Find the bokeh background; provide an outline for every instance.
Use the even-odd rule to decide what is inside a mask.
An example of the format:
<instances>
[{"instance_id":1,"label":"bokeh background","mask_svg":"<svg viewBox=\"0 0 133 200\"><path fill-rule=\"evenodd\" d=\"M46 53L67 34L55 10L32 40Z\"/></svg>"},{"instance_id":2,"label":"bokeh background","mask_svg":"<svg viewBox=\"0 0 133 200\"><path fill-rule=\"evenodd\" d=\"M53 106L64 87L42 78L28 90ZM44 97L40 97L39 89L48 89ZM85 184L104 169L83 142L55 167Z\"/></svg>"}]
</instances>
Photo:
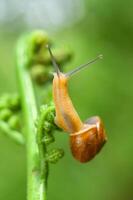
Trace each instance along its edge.
<instances>
[{"instance_id":1,"label":"bokeh background","mask_svg":"<svg viewBox=\"0 0 133 200\"><path fill-rule=\"evenodd\" d=\"M133 199L133 105L133 1L127 0L128 1L120 0L115 1L109 0L72 0L51 0L47 1L41 0L26 0L22 1L12 0L0 0L0 94L7 92L16 92L17 86L15 68L15 47L18 37L26 31L42 28L48 32L57 44L67 45L71 48L75 55L73 61L65 67L65 71L68 71L76 66L85 62L94 57L100 53L104 54L104 59L98 62L90 68L86 69L74 76L69 83L70 93L74 103L82 119L84 120L93 115L100 115L104 121L108 136L108 142L98 156L93 160L86 164L81 164L74 160L70 153L68 138L68 134L56 134L57 140L56 144L64 148L66 153L65 157L57 165L51 165L50 170L48 193L48 200L83 200L119 200L129 200ZM17 145L0 133L0 200L26 200L26 153L24 148Z\"/></svg>"}]
</instances>

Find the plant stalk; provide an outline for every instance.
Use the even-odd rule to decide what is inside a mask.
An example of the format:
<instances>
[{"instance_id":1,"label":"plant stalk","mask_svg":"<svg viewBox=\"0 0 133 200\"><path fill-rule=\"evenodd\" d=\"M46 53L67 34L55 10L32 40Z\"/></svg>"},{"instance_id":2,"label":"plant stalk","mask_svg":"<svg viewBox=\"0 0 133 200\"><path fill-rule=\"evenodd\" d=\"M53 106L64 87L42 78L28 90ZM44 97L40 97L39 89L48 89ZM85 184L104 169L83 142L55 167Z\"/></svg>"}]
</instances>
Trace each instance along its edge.
<instances>
[{"instance_id":1,"label":"plant stalk","mask_svg":"<svg viewBox=\"0 0 133 200\"><path fill-rule=\"evenodd\" d=\"M35 125L35 121L37 120L38 112L34 89L32 81L28 70L26 64L27 64L26 43L25 38L24 38L19 41L17 51L17 66L16 64L17 70L18 83L20 94L22 107L23 111L24 125L26 127L25 132L26 141L27 159L27 183L28 181L27 188L27 200L46 200L46 177L42 178L40 170L40 160L39 151L36 139L36 133L37 131Z\"/></svg>"}]
</instances>

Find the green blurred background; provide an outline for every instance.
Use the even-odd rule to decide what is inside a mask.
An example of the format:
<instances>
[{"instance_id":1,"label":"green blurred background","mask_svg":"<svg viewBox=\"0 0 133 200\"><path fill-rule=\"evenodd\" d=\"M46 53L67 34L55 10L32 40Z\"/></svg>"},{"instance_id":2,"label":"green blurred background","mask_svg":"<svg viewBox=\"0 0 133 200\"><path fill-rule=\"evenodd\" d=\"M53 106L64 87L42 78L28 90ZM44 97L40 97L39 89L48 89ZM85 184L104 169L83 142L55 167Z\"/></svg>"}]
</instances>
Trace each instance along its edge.
<instances>
[{"instance_id":1,"label":"green blurred background","mask_svg":"<svg viewBox=\"0 0 133 200\"><path fill-rule=\"evenodd\" d=\"M44 28L54 39L56 44L67 45L71 48L75 55L73 61L64 68L66 72L78 65L86 62L100 53L104 54L104 59L98 62L90 68L83 71L72 77L69 83L70 93L75 106L83 120L94 115L100 115L105 123L108 137L108 142L98 156L93 160L86 164L80 164L72 158L69 147L68 135L57 133L56 136L57 140L56 144L64 148L66 153L64 158L57 165L51 165L50 170L48 193L48 200L63 200L92 200L129 200L133 199L133 126L133 104L133 7L133 1L127 0L108 1L102 0L78 0L70 1L50 0L48 6L45 1L36 1L31 0L22 2L13 0L0 0L0 10L2 11L0 17L0 93L13 92L17 90L16 74L15 69L15 58L14 54L16 42L18 38L23 32L37 28ZM1 133L0 136L0 200L22 200L26 199L26 160L25 149L16 145ZM36 15L34 11L39 11Z\"/></svg>"}]
</instances>

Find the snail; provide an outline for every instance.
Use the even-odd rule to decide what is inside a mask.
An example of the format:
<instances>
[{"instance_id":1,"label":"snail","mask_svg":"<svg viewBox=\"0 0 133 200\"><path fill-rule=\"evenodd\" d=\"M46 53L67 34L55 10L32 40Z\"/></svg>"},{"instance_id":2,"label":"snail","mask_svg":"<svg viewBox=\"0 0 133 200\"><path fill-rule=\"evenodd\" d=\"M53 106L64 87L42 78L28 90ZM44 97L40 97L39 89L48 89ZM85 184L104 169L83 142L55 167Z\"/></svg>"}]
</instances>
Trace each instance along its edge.
<instances>
[{"instance_id":1,"label":"snail","mask_svg":"<svg viewBox=\"0 0 133 200\"><path fill-rule=\"evenodd\" d=\"M60 71L55 59L49 46L48 44L47 47L50 54L53 66L54 66L55 70L53 81L53 96L55 107L56 114L55 119L55 124L64 130L64 131L69 133L70 139L70 146L72 154L74 158L82 163L85 163L91 160L101 149L107 140L107 139L104 127L100 117L96 116L90 118L83 122L81 120L73 105L70 97L68 93L68 89L67 85L68 81L71 76L87 66L88 65L95 62L97 60L101 58L102 56L100 55L94 59L89 62L78 67L72 71L69 72L65 74Z\"/></svg>"}]
</instances>

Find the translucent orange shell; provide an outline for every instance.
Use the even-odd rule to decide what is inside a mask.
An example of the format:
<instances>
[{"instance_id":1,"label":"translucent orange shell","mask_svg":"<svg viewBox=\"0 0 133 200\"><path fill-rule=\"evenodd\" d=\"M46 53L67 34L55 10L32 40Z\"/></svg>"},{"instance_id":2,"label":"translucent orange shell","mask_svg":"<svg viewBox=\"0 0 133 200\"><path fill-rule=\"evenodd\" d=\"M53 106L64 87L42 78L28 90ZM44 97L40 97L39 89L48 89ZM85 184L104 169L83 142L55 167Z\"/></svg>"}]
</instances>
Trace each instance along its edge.
<instances>
[{"instance_id":1,"label":"translucent orange shell","mask_svg":"<svg viewBox=\"0 0 133 200\"><path fill-rule=\"evenodd\" d=\"M86 121L84 127L81 131L71 134L70 135L70 141L71 151L74 157L74 158L83 163L90 161L91 159L95 157L95 156L101 149L107 140L104 127L102 122L100 118L96 116L97 117L92 117Z\"/></svg>"}]
</instances>

